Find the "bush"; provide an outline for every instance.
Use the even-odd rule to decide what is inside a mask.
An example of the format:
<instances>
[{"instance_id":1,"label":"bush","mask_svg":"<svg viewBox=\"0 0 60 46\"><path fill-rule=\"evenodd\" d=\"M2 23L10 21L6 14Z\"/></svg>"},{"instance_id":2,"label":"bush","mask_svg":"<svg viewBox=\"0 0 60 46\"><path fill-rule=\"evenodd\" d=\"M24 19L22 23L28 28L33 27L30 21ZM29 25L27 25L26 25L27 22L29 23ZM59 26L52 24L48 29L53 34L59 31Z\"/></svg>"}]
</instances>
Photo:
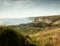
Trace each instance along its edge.
<instances>
[{"instance_id":1,"label":"bush","mask_svg":"<svg viewBox=\"0 0 60 46\"><path fill-rule=\"evenodd\" d=\"M0 46L35 46L35 44L34 44L33 43L31 44L31 42L29 42L30 39L29 40L27 40L27 37L20 32L20 30L17 30L15 28L11 28L11 27L0 27ZM26 45L25 43L27 43ZM26 40L27 40L27 41Z\"/></svg>"},{"instance_id":2,"label":"bush","mask_svg":"<svg viewBox=\"0 0 60 46\"><path fill-rule=\"evenodd\" d=\"M3 46L25 46L25 39L23 35L21 33L20 36L17 34L16 30L13 29L9 27L3 27L1 28L0 26L0 45Z\"/></svg>"}]
</instances>

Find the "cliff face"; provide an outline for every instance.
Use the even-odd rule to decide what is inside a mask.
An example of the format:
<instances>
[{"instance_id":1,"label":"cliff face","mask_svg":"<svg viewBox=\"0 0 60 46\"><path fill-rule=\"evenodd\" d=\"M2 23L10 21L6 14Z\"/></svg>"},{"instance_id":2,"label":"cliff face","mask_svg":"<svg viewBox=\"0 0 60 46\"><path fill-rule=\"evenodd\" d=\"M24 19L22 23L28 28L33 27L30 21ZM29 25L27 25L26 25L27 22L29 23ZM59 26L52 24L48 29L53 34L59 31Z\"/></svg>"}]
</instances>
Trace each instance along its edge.
<instances>
[{"instance_id":1,"label":"cliff face","mask_svg":"<svg viewBox=\"0 0 60 46\"><path fill-rule=\"evenodd\" d=\"M54 21L54 22L60 20L60 14L59 16L57 15L55 16L51 16L39 17L35 17L33 23L37 23L41 22L46 23L50 23Z\"/></svg>"},{"instance_id":2,"label":"cliff face","mask_svg":"<svg viewBox=\"0 0 60 46\"><path fill-rule=\"evenodd\" d=\"M51 16L39 17L35 17L33 21L33 23L37 23L36 24L40 23L41 26L41 22L44 26L43 22L44 23L50 25L48 26L56 25L60 25L60 15L55 15L57 16Z\"/></svg>"},{"instance_id":3,"label":"cliff face","mask_svg":"<svg viewBox=\"0 0 60 46\"><path fill-rule=\"evenodd\" d=\"M23 26L32 27L47 27L56 26L60 26L60 15L55 15L57 16L49 16L37 17L32 17L32 23L22 24L19 26Z\"/></svg>"}]
</instances>

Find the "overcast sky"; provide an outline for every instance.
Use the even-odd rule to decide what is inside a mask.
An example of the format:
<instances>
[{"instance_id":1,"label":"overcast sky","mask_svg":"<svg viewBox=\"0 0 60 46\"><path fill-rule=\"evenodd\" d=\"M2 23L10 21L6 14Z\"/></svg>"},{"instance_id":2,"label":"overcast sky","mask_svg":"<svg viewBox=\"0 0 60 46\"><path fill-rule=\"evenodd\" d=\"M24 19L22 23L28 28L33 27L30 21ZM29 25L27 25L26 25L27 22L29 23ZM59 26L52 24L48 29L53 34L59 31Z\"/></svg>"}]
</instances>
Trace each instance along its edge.
<instances>
[{"instance_id":1,"label":"overcast sky","mask_svg":"<svg viewBox=\"0 0 60 46\"><path fill-rule=\"evenodd\" d=\"M20 18L29 17L40 16L44 15L42 16L47 15L57 15L55 14L59 15L60 13L60 0L0 0L0 18Z\"/></svg>"}]
</instances>

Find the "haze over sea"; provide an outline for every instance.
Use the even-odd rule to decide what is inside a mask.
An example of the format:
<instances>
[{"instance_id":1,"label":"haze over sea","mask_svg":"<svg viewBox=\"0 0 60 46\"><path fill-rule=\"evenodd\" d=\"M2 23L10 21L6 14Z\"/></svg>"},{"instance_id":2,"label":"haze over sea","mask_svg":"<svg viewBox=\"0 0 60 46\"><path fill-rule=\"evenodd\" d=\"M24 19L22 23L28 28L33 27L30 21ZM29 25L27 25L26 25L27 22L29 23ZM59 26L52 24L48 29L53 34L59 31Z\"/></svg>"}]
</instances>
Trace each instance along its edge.
<instances>
[{"instance_id":1,"label":"haze over sea","mask_svg":"<svg viewBox=\"0 0 60 46\"><path fill-rule=\"evenodd\" d=\"M29 23L33 21L27 18L1 18L0 20L0 24L5 25L13 25L20 24Z\"/></svg>"}]
</instances>

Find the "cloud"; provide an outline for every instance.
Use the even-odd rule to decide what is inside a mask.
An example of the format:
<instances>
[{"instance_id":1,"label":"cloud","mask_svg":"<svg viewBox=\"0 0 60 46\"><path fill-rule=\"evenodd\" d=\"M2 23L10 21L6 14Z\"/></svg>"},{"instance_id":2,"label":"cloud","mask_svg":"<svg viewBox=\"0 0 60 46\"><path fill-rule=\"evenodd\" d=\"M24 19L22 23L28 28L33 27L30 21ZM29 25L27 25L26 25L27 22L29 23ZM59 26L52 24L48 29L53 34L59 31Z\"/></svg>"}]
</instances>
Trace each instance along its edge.
<instances>
[{"instance_id":1,"label":"cloud","mask_svg":"<svg viewBox=\"0 0 60 46\"><path fill-rule=\"evenodd\" d=\"M0 10L8 10L16 8L25 8L33 5L32 1L28 0L0 0L1 4L0 2L0 8L1 6Z\"/></svg>"},{"instance_id":2,"label":"cloud","mask_svg":"<svg viewBox=\"0 0 60 46\"><path fill-rule=\"evenodd\" d=\"M48 0L50 1L46 0L0 0L0 18L19 18L28 17L37 16L46 15L59 14L60 12L60 6L59 3L60 5L59 1L54 1L50 0L52 1Z\"/></svg>"}]
</instances>

